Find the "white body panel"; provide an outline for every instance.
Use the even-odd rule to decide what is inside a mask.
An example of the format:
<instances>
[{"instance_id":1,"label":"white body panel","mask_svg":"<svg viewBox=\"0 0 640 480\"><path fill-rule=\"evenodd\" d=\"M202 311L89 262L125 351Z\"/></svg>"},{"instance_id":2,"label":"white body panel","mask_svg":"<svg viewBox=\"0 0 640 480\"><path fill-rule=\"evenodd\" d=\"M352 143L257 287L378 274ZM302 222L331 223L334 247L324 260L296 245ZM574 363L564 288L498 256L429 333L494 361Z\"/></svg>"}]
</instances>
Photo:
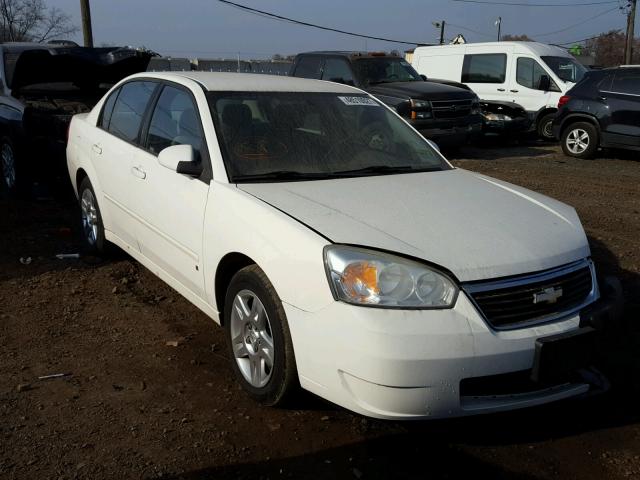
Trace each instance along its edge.
<instances>
[{"instance_id":1,"label":"white body panel","mask_svg":"<svg viewBox=\"0 0 640 480\"><path fill-rule=\"evenodd\" d=\"M460 82L462 78L464 56L471 54L494 54L501 53L507 56L506 75L504 83L466 83L481 99L488 100L513 102L519 104L531 113L539 112L547 108L556 109L559 98L575 84L562 81L542 60L541 56L557 56L573 58L567 51L558 47L532 42L490 42L485 43L421 47L416 48L412 62L414 68L421 74L434 78L450 80ZM528 88L517 82L516 71L518 58L530 58L536 61L544 70L561 91L557 92L550 91L546 92Z\"/></svg>"},{"instance_id":2,"label":"white body panel","mask_svg":"<svg viewBox=\"0 0 640 480\"><path fill-rule=\"evenodd\" d=\"M491 401L460 397L459 384L463 378L511 372L532 367L535 341L538 337L576 329L579 321L577 314L545 325L498 332L490 328L462 290L453 309L438 310L389 310L353 306L334 300L325 271L323 248L336 241L398 252L441 265L460 280L478 280L526 273L562 265L590 256L587 241L574 210L564 204L508 184L460 170L429 173L307 182L233 185L229 184L206 100L201 88L225 90L261 90L354 92L352 88L332 83L251 75L187 74L144 74L138 75L182 84L193 92L203 123L214 175L209 183L182 175L161 166L154 155L108 134L96 126L103 100L90 114L74 116L67 150L69 174L75 187L77 174L88 176L96 192L108 240L116 243L218 323L220 319L214 290L220 262L227 254L240 253L252 259L267 275L283 303L292 337L301 386L331 401L363 414L381 418L428 418L503 410L547 402L585 392L587 385L578 385ZM131 166L146 173L145 179L131 174Z\"/></svg>"}]
</instances>

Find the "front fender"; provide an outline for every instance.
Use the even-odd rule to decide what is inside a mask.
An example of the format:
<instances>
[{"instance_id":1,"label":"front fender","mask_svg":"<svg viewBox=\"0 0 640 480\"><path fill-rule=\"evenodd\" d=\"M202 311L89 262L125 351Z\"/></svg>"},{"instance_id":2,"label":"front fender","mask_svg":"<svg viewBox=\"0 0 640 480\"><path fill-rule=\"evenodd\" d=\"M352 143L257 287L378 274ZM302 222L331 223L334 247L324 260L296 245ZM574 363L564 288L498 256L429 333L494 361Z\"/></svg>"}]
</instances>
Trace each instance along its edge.
<instances>
[{"instance_id":1,"label":"front fender","mask_svg":"<svg viewBox=\"0 0 640 480\"><path fill-rule=\"evenodd\" d=\"M334 301L329 286L324 267L323 248L331 242L298 221L261 200L239 189L233 184L211 182L203 231L203 251L206 298L208 303L219 311L215 296L215 275L221 259L228 253L240 253L249 257L265 272L283 302L309 312L319 310Z\"/></svg>"}]
</instances>

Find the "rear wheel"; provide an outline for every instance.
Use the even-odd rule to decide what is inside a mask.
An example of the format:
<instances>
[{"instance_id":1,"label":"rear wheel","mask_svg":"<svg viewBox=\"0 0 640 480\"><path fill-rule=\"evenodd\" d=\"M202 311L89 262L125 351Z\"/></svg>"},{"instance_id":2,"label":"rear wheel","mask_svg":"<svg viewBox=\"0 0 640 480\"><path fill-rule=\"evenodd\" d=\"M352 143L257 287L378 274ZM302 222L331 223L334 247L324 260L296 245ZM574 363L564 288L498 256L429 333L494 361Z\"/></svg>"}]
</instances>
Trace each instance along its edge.
<instances>
[{"instance_id":1,"label":"rear wheel","mask_svg":"<svg viewBox=\"0 0 640 480\"><path fill-rule=\"evenodd\" d=\"M576 158L586 159L593 158L597 150L599 143L599 137L598 132L595 126L589 123L583 122L579 122L569 125L563 132L561 142L562 149L565 154Z\"/></svg>"},{"instance_id":2,"label":"rear wheel","mask_svg":"<svg viewBox=\"0 0 640 480\"><path fill-rule=\"evenodd\" d=\"M107 244L104 233L104 228L100 211L95 192L88 177L85 177L81 182L78 191L79 201L81 213L81 222L83 241L88 252L94 254L104 254Z\"/></svg>"},{"instance_id":3,"label":"rear wheel","mask_svg":"<svg viewBox=\"0 0 640 480\"><path fill-rule=\"evenodd\" d=\"M553 132L553 121L556 115L555 113L553 113L544 115L538 122L537 129L538 136L543 139L547 141L554 141L555 139Z\"/></svg>"},{"instance_id":4,"label":"rear wheel","mask_svg":"<svg viewBox=\"0 0 640 480\"><path fill-rule=\"evenodd\" d=\"M253 399L267 406L278 406L283 404L297 388L297 374L292 342L286 317L282 304L272 285L262 270L255 264L242 269L232 278L225 297L224 322L227 341L232 367L241 386Z\"/></svg>"},{"instance_id":5,"label":"rear wheel","mask_svg":"<svg viewBox=\"0 0 640 480\"><path fill-rule=\"evenodd\" d=\"M8 137L3 137L0 141L0 192L4 197L13 196L17 191L18 180L17 171L17 163L15 151L13 144Z\"/></svg>"}]
</instances>

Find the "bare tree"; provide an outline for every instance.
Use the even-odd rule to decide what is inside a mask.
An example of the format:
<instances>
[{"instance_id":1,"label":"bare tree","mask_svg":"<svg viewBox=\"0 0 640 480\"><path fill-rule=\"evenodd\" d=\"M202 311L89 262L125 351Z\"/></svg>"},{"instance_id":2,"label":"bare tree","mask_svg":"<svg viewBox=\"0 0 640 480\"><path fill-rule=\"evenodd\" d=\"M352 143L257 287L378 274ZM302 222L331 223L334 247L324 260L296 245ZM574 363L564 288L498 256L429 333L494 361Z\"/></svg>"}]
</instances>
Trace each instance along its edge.
<instances>
[{"instance_id":1,"label":"bare tree","mask_svg":"<svg viewBox=\"0 0 640 480\"><path fill-rule=\"evenodd\" d=\"M624 52L625 34L618 30L614 30L602 34L595 38L586 41L586 49L591 53L595 55L595 61L597 66L607 67L620 65L624 63ZM640 39L635 39L634 43L633 62L636 63L640 60Z\"/></svg>"},{"instance_id":2,"label":"bare tree","mask_svg":"<svg viewBox=\"0 0 640 480\"><path fill-rule=\"evenodd\" d=\"M11 41L25 41L44 42L59 37L63 37L75 33L78 29L71 21L71 16L56 7L47 8L44 0L0 0L0 40L4 42Z\"/></svg>"}]
</instances>

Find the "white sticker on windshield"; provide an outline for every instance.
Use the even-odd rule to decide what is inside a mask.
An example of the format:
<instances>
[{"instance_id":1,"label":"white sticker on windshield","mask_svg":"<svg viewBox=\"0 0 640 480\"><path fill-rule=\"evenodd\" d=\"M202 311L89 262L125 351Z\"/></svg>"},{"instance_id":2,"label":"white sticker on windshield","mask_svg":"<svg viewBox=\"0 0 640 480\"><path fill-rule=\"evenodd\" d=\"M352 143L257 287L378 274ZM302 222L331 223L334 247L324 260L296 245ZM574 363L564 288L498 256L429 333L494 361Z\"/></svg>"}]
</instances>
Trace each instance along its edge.
<instances>
[{"instance_id":1,"label":"white sticker on windshield","mask_svg":"<svg viewBox=\"0 0 640 480\"><path fill-rule=\"evenodd\" d=\"M342 96L337 97L346 105L353 106L381 106L377 102L370 98L366 97L350 96L348 97Z\"/></svg>"}]
</instances>

